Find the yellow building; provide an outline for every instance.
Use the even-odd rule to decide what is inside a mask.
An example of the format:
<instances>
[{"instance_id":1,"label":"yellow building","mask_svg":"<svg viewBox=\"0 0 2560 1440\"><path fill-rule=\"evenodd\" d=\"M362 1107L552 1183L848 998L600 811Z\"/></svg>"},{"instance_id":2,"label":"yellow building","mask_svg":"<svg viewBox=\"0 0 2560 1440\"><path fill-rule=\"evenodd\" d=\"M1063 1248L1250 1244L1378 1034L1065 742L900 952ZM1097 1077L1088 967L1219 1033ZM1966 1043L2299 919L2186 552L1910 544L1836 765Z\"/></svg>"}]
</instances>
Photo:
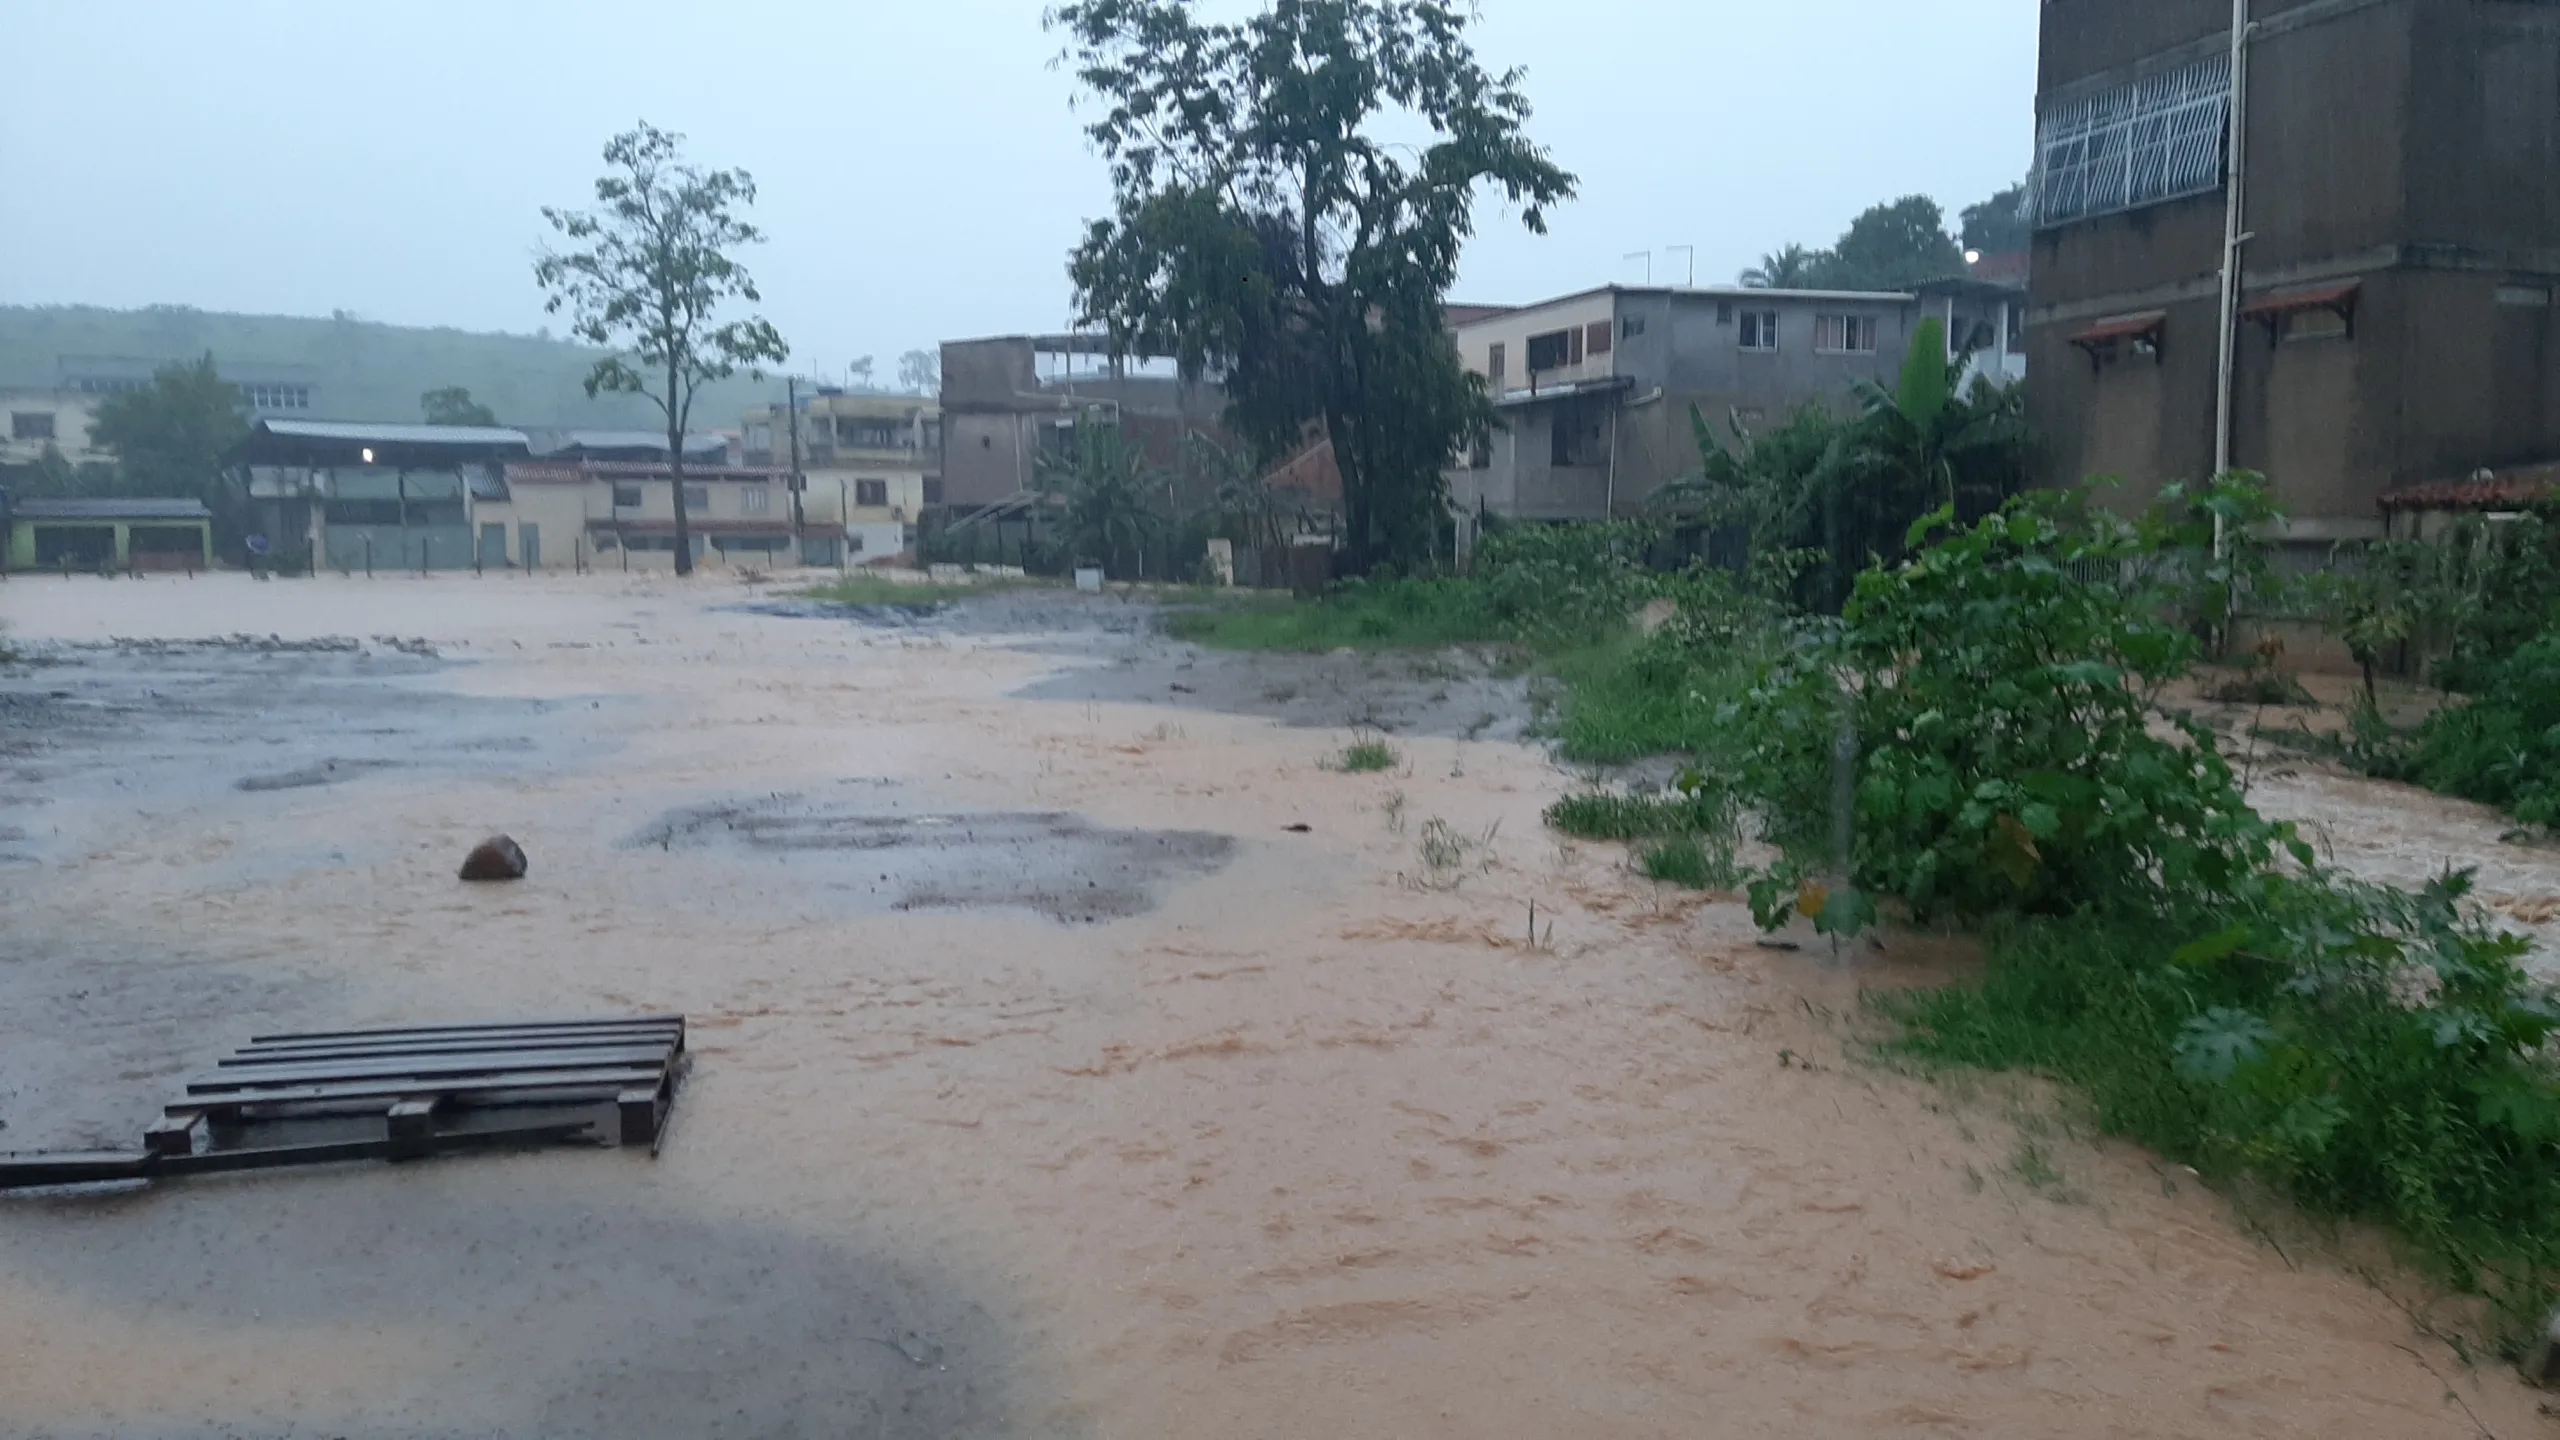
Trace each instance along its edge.
<instances>
[{"instance_id":1,"label":"yellow building","mask_svg":"<svg viewBox=\"0 0 2560 1440\"><path fill-rule=\"evenodd\" d=\"M668 467L660 462L516 462L504 466L504 499L476 498L471 515L484 548L483 563L536 570L673 570L675 549L674 495ZM769 570L797 566L787 474L777 469L688 465L685 475L688 526L695 565Z\"/></svg>"},{"instance_id":2,"label":"yellow building","mask_svg":"<svg viewBox=\"0 0 2560 1440\"><path fill-rule=\"evenodd\" d=\"M917 396L828 393L822 390L799 400L797 469L804 481L800 492L805 558L810 564L868 563L912 550L915 525L926 506L940 503L941 415L937 401ZM747 465L791 470L795 464L792 421L779 405L749 411L743 418L743 453ZM840 555L833 547L840 536L844 549Z\"/></svg>"}]
</instances>

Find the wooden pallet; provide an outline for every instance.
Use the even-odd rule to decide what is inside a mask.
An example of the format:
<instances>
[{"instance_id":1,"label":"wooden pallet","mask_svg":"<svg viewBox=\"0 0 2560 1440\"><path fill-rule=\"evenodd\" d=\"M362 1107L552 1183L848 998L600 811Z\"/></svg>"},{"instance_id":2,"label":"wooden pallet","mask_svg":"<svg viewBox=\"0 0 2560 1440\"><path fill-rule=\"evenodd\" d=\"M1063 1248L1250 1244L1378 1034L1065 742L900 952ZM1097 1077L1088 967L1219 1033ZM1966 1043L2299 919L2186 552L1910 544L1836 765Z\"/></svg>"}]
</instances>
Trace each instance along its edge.
<instances>
[{"instance_id":1,"label":"wooden pallet","mask_svg":"<svg viewBox=\"0 0 2560 1440\"><path fill-rule=\"evenodd\" d=\"M657 1148L686 1058L684 1017L664 1015L622 1019L549 1021L261 1035L183 1085L183 1092L145 1132L142 1151L50 1156L0 1156L0 1188L369 1158L408 1159L451 1150L589 1139L594 1125L586 1121L494 1128L464 1120L465 1112L512 1106L614 1106L620 1144ZM248 1130L296 1120L380 1114L382 1138L277 1146L243 1146L235 1142Z\"/></svg>"}]
</instances>

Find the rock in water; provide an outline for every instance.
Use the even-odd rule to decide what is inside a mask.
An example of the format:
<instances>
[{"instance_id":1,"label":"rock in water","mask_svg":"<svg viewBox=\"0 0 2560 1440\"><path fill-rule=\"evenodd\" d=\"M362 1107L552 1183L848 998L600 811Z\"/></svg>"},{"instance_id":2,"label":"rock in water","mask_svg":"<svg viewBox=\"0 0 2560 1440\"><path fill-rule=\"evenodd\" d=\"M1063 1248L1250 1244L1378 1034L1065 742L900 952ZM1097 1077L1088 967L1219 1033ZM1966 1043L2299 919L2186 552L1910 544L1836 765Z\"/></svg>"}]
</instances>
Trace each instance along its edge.
<instances>
[{"instance_id":1,"label":"rock in water","mask_svg":"<svg viewBox=\"0 0 2560 1440\"><path fill-rule=\"evenodd\" d=\"M520 879L527 873L527 859L521 847L510 837L500 834L486 839L473 849L462 864L459 874L463 881L491 881Z\"/></svg>"}]
</instances>

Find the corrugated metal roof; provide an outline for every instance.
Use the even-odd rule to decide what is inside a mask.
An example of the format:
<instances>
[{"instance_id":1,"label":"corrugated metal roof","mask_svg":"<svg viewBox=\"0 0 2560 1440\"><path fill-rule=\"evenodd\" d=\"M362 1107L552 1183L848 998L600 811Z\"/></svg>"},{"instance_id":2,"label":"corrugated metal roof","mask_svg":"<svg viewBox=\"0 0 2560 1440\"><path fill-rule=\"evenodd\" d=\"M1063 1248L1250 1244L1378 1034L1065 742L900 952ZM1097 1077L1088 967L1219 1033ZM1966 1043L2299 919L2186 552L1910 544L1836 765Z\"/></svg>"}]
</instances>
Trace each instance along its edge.
<instances>
[{"instance_id":1,"label":"corrugated metal roof","mask_svg":"<svg viewBox=\"0 0 2560 1440\"><path fill-rule=\"evenodd\" d=\"M642 450L663 454L667 448L663 432L632 430L574 430L567 433L558 449L549 453L557 454L577 450ZM724 438L715 434L688 433L683 441L687 455L726 449Z\"/></svg>"},{"instance_id":2,"label":"corrugated metal roof","mask_svg":"<svg viewBox=\"0 0 2560 1440\"><path fill-rule=\"evenodd\" d=\"M486 447L511 446L530 448L529 438L521 431L501 428L262 419L254 428L267 434L283 437L384 444Z\"/></svg>"},{"instance_id":3,"label":"corrugated metal roof","mask_svg":"<svg viewBox=\"0 0 2560 1440\"><path fill-rule=\"evenodd\" d=\"M210 520L210 512L202 502L189 499L163 498L120 498L112 499L30 499L16 502L11 508L14 518L22 520L87 520L102 521L169 520Z\"/></svg>"}]
</instances>

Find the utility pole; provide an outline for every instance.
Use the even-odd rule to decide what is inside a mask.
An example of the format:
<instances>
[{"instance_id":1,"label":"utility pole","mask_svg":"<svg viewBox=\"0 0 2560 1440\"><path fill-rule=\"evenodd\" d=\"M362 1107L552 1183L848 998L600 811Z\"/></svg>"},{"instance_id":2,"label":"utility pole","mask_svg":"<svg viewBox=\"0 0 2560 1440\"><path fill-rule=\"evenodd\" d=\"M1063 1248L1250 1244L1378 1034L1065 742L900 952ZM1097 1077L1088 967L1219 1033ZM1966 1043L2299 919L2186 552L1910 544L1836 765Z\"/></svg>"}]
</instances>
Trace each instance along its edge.
<instances>
[{"instance_id":1,"label":"utility pole","mask_svg":"<svg viewBox=\"0 0 2560 1440\"><path fill-rule=\"evenodd\" d=\"M2235 392L2243 250L2252 236L2245 228L2247 171L2247 86L2249 49L2253 27L2248 0L2234 0L2230 42L2230 106L2226 190L2226 219L2220 306L2221 339L2215 445L2215 478L2231 472L2234 462ZM2227 646L2230 616L2237 606L2236 583L2227 578L2223 625L2215 630L2209 642L2217 655ZM2229 553L2230 541L2223 512L2217 507L2213 519L2212 553L2217 568Z\"/></svg>"},{"instance_id":2,"label":"utility pole","mask_svg":"<svg viewBox=\"0 0 2560 1440\"><path fill-rule=\"evenodd\" d=\"M786 377L787 423L790 439L790 475L788 483L792 499L793 538L795 546L802 544L805 521L803 498L805 479L801 472L801 453L798 409L796 395L796 377Z\"/></svg>"},{"instance_id":3,"label":"utility pole","mask_svg":"<svg viewBox=\"0 0 2560 1440\"><path fill-rule=\"evenodd\" d=\"M2245 230L2247 173L2247 85L2249 48L2253 27L2248 0L2234 0L2230 39L2231 91L2226 184L2226 217L2220 303L2221 341L2218 383L2214 470L2217 476L2231 470L2234 460L2235 392L2243 249L2253 236ZM2221 553L2223 540L2217 520L2216 553Z\"/></svg>"}]
</instances>

